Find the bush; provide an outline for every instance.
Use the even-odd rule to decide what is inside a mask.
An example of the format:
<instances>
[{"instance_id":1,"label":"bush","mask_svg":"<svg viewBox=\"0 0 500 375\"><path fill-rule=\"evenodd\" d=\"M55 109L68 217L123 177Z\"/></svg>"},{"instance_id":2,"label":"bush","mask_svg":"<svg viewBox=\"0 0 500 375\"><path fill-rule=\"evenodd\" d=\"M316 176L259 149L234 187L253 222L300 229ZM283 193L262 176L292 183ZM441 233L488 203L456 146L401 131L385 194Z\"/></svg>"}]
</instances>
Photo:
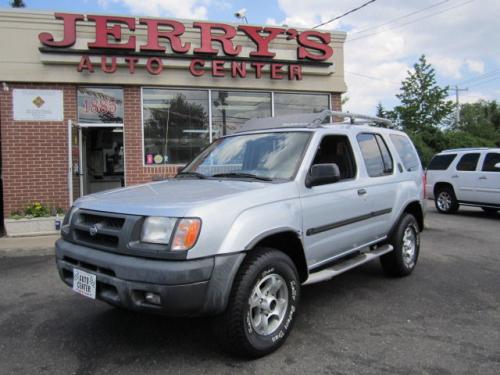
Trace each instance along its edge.
<instances>
[{"instance_id":1,"label":"bush","mask_svg":"<svg viewBox=\"0 0 500 375\"><path fill-rule=\"evenodd\" d=\"M37 218L44 217L55 216L56 214L61 216L64 215L64 210L58 207L54 207L50 208L46 205L39 202L33 202L26 206L24 209L15 211L10 214L10 219L33 218Z\"/></svg>"}]
</instances>

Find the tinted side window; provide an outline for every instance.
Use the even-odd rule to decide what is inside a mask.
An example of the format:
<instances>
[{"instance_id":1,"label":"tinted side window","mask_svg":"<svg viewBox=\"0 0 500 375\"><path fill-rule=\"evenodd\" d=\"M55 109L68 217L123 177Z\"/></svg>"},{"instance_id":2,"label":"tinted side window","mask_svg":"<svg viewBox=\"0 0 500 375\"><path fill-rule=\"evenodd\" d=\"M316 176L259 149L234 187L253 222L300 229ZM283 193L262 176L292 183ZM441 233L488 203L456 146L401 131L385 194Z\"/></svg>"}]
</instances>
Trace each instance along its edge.
<instances>
[{"instance_id":1,"label":"tinted side window","mask_svg":"<svg viewBox=\"0 0 500 375\"><path fill-rule=\"evenodd\" d=\"M428 170L446 170L455 158L457 154L447 154L445 155L438 155L434 156L430 163L428 167Z\"/></svg>"},{"instance_id":2,"label":"tinted side window","mask_svg":"<svg viewBox=\"0 0 500 375\"><path fill-rule=\"evenodd\" d=\"M500 172L500 168L495 168L495 164L500 163L500 153L488 153L485 158L482 169L482 171L495 172Z\"/></svg>"},{"instance_id":3,"label":"tinted side window","mask_svg":"<svg viewBox=\"0 0 500 375\"><path fill-rule=\"evenodd\" d=\"M379 148L381 152L384 164L384 170L385 174L391 174L393 171L393 161L391 155L387 146L381 135L376 134L376 137Z\"/></svg>"},{"instance_id":4,"label":"tinted side window","mask_svg":"<svg viewBox=\"0 0 500 375\"><path fill-rule=\"evenodd\" d=\"M394 134L390 134L390 138L394 145L400 157L405 169L408 171L414 171L418 169L420 162L419 158L414 149L410 140L406 136Z\"/></svg>"},{"instance_id":5,"label":"tinted side window","mask_svg":"<svg viewBox=\"0 0 500 375\"><path fill-rule=\"evenodd\" d=\"M479 159L480 155L479 153L470 153L468 154L464 154L461 158L457 165L457 170L462 171L475 171L477 166L477 163Z\"/></svg>"},{"instance_id":6,"label":"tinted side window","mask_svg":"<svg viewBox=\"0 0 500 375\"><path fill-rule=\"evenodd\" d=\"M346 136L338 135L330 135L323 138L319 146L313 162L313 164L335 163L339 167L340 175L340 179L342 180L354 178L356 174L356 167L350 141Z\"/></svg>"},{"instance_id":7,"label":"tinted side window","mask_svg":"<svg viewBox=\"0 0 500 375\"><path fill-rule=\"evenodd\" d=\"M376 139L374 134L362 133L357 135L357 140L359 144L365 163L368 175L371 177L383 176L385 173L385 167L382 155Z\"/></svg>"}]
</instances>

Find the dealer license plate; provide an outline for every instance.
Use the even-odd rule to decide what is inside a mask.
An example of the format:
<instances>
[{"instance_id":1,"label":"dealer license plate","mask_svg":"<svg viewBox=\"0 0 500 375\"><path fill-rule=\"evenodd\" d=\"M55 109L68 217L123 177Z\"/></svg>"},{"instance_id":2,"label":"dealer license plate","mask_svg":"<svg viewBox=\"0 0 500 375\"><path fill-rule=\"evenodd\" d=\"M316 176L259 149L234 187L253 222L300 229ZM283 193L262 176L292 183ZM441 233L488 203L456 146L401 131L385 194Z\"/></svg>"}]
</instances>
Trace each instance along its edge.
<instances>
[{"instance_id":1,"label":"dealer license plate","mask_svg":"<svg viewBox=\"0 0 500 375\"><path fill-rule=\"evenodd\" d=\"M87 297L94 299L96 298L96 275L91 274L89 273L75 268L73 271L73 290L78 293Z\"/></svg>"}]
</instances>

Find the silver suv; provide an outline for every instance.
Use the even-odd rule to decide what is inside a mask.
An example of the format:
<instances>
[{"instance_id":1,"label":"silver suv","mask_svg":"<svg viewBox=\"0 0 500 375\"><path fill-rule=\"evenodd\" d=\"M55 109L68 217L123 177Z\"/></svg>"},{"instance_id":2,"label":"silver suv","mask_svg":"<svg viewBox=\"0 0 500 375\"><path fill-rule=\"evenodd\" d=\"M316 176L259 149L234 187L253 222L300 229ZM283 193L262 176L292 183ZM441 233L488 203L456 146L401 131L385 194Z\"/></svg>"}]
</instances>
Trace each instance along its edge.
<instances>
[{"instance_id":1,"label":"silver suv","mask_svg":"<svg viewBox=\"0 0 500 375\"><path fill-rule=\"evenodd\" d=\"M252 120L245 125L244 131L218 139L202 152L173 179L101 193L80 198L66 217L56 248L57 267L63 281L78 293L127 309L185 316L214 315L221 341L227 348L240 355L258 357L274 351L286 340L295 320L302 286L325 280L379 257L383 270L391 276L409 276L417 262L420 244L419 237L424 227L424 206L423 172L415 148L403 132L367 125L373 122L388 122L381 119L326 110L319 114Z\"/></svg>"}]
</instances>

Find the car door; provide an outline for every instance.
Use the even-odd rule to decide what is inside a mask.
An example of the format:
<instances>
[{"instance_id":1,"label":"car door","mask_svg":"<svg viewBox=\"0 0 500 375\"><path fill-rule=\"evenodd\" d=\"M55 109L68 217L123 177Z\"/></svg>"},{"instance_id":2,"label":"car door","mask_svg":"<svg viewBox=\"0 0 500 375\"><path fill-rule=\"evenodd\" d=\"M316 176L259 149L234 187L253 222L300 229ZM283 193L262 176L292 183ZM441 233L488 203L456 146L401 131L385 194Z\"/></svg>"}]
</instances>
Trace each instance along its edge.
<instances>
[{"instance_id":1,"label":"car door","mask_svg":"<svg viewBox=\"0 0 500 375\"><path fill-rule=\"evenodd\" d=\"M365 221L364 229L370 236L370 240L380 239L388 233L393 223L392 219L394 212L395 203L399 196L397 195L405 191L398 191L398 183L399 177L395 174L394 159L382 135L377 132L360 132L356 137L358 147L363 160L366 177L363 181L362 189L364 190L366 195L370 218Z\"/></svg>"},{"instance_id":2,"label":"car door","mask_svg":"<svg viewBox=\"0 0 500 375\"><path fill-rule=\"evenodd\" d=\"M500 168L495 166L500 162L500 152L487 152L483 161L481 170L478 174L478 181L477 190L480 195L480 202L494 205L500 207Z\"/></svg>"},{"instance_id":3,"label":"car door","mask_svg":"<svg viewBox=\"0 0 500 375\"><path fill-rule=\"evenodd\" d=\"M454 173L451 174L451 181L455 188L455 193L458 200L464 202L478 202L483 199L482 194L477 192L478 178L477 168L479 159L481 154L478 152L470 152L462 155L457 162Z\"/></svg>"},{"instance_id":4,"label":"car door","mask_svg":"<svg viewBox=\"0 0 500 375\"><path fill-rule=\"evenodd\" d=\"M310 268L314 268L338 257L350 250L364 244L368 241L369 235L364 229L366 222L357 219L370 212L367 195L359 192L360 179L359 174L359 163L353 152L351 140L347 134L317 134L316 143L310 145L313 151L304 161L307 165L305 173L309 171L312 164L337 163L342 176L338 182L307 188L305 184L305 174L299 183L303 217L304 245L306 249L306 257Z\"/></svg>"}]
</instances>

